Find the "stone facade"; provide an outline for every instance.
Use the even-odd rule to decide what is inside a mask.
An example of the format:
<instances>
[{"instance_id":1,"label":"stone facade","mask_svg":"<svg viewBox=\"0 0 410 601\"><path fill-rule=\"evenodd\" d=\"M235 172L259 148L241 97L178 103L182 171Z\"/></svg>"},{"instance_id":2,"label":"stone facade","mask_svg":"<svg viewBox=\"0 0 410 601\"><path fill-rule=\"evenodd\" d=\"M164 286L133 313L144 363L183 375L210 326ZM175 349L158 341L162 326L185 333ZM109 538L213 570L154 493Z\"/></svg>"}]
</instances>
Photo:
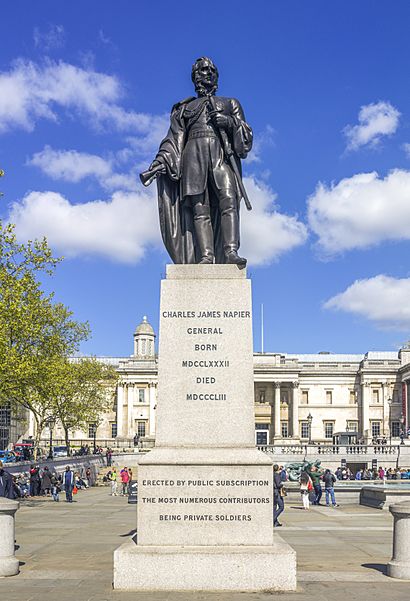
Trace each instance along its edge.
<instances>
[{"instance_id":1,"label":"stone facade","mask_svg":"<svg viewBox=\"0 0 410 601\"><path fill-rule=\"evenodd\" d=\"M358 439L367 442L376 437L385 437L397 442L401 431L409 428L410 398L410 349L405 348L397 352L369 352L365 354L334 354L328 353L310 354L254 353L254 384L255 440L260 446L277 443L284 444L311 440L316 443L332 442L333 434L358 431ZM119 377L112 411L106 414L97 432L97 440L133 441L136 434L142 440L153 440L155 436L155 420L157 396L157 357L155 353L155 332L145 316L134 332L134 353L129 357L100 357L101 361L108 362L116 366ZM72 439L83 440L91 437L89 432L75 432ZM32 434L33 423L30 419L25 436ZM62 435L57 424L54 435L57 439ZM225 423L227 429L236 427L234 423ZM44 439L49 434L45 430Z\"/></svg>"}]
</instances>

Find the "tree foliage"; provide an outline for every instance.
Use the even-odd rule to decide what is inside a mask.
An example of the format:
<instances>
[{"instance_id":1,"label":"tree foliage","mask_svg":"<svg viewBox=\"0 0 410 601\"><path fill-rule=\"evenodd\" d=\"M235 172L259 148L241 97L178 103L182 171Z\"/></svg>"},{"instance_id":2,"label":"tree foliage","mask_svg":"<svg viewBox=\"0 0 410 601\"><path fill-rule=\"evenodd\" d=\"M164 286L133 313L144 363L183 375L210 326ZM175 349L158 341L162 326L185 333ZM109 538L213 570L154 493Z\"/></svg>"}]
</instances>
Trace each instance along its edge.
<instances>
[{"instance_id":1,"label":"tree foliage","mask_svg":"<svg viewBox=\"0 0 410 601\"><path fill-rule=\"evenodd\" d=\"M54 258L46 240L32 241L22 244L17 241L13 224L3 224L0 220L0 403L9 402L13 405L21 406L31 411L36 422L37 443L52 406L52 400L49 395L50 385L49 379L53 377L51 367L56 361L77 351L81 342L89 337L89 324L78 322L73 318L73 313L61 303L54 302L52 294L46 295L41 288L40 276L52 275L60 259Z\"/></svg>"},{"instance_id":2,"label":"tree foliage","mask_svg":"<svg viewBox=\"0 0 410 601\"><path fill-rule=\"evenodd\" d=\"M101 421L102 415L111 408L113 401L114 384L117 378L115 369L98 361L94 358L83 358L72 361L65 359L58 360L50 364L51 376L49 380L52 385L52 410L54 415L61 423L64 430L66 444L69 448L69 431L76 429L86 430L89 423L93 423L97 428Z\"/></svg>"}]
</instances>

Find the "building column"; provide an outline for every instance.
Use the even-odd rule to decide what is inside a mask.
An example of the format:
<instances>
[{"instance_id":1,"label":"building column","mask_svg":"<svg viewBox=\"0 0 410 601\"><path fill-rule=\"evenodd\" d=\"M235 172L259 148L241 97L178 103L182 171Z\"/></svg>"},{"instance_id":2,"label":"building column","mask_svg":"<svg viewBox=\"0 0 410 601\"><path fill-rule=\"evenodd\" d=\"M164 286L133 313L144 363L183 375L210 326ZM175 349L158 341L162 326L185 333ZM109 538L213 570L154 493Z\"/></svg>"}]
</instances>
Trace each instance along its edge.
<instances>
[{"instance_id":1,"label":"building column","mask_svg":"<svg viewBox=\"0 0 410 601\"><path fill-rule=\"evenodd\" d=\"M128 384L127 405L127 426L125 434L128 438L133 438L135 433L134 430L134 422L133 418L134 410L134 383Z\"/></svg>"},{"instance_id":2,"label":"building column","mask_svg":"<svg viewBox=\"0 0 410 601\"><path fill-rule=\"evenodd\" d=\"M299 432L299 382L295 380L292 384L292 392L293 390L292 399L292 438L296 439L300 439Z\"/></svg>"},{"instance_id":3,"label":"building column","mask_svg":"<svg viewBox=\"0 0 410 601\"><path fill-rule=\"evenodd\" d=\"M369 409L370 401L369 397L370 393L370 386L369 382L365 382L361 384L361 421L360 432L366 444L371 436L369 417Z\"/></svg>"},{"instance_id":4,"label":"building column","mask_svg":"<svg viewBox=\"0 0 410 601\"><path fill-rule=\"evenodd\" d=\"M281 392L280 385L281 387L281 382L274 382L274 405L273 403L274 411L274 439L278 439L282 438L281 428L280 413L280 408L281 400L280 396Z\"/></svg>"},{"instance_id":5,"label":"building column","mask_svg":"<svg viewBox=\"0 0 410 601\"><path fill-rule=\"evenodd\" d=\"M124 394L124 385L121 383L119 383L117 389L117 436L122 438L123 434L123 416Z\"/></svg>"},{"instance_id":6,"label":"building column","mask_svg":"<svg viewBox=\"0 0 410 601\"><path fill-rule=\"evenodd\" d=\"M156 383L149 383L149 436L155 436L156 426L155 422L156 414Z\"/></svg>"}]
</instances>

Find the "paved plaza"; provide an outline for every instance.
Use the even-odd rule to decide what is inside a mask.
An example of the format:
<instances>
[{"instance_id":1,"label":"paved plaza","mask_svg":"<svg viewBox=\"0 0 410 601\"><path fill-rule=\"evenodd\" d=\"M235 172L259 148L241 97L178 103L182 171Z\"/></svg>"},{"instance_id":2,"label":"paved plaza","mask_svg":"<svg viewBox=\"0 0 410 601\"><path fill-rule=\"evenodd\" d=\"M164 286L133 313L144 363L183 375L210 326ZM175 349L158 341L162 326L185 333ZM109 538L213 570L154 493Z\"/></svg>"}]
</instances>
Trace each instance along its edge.
<instances>
[{"instance_id":1,"label":"paved plaza","mask_svg":"<svg viewBox=\"0 0 410 601\"><path fill-rule=\"evenodd\" d=\"M110 496L108 487L80 491L74 504L55 503L47 499L23 502L17 514L16 542L18 546L17 555L21 563L21 573L15 577L0 579L0 600L5 601L103 601L109 600L166 601L191 599L200 600L268 600L276 595L269 593L123 593L112 590L113 550L134 534L136 523L136 506L128 504L126 498ZM346 601L382 599L386 601L408 600L410 596L410 582L395 581L385 575L385 564L391 558L392 540L392 518L389 512L372 509L353 504L337 508L313 507L307 513L300 508L299 498L295 495L295 503L291 498L281 519L283 527L277 531L297 551L298 565L298 592L277 594L281 601Z\"/></svg>"}]
</instances>

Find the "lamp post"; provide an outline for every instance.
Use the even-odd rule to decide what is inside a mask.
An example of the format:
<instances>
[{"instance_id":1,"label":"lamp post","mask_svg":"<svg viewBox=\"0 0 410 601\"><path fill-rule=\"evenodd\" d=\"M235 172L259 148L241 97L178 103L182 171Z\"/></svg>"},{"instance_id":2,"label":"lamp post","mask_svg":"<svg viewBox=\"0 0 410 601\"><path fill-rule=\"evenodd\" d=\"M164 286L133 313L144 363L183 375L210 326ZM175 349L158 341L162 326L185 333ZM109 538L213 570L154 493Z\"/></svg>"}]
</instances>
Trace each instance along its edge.
<instances>
[{"instance_id":1,"label":"lamp post","mask_svg":"<svg viewBox=\"0 0 410 601\"><path fill-rule=\"evenodd\" d=\"M389 410L389 435L390 447L392 444L392 430L391 411L392 399L390 396L387 401L388 402Z\"/></svg>"},{"instance_id":2,"label":"lamp post","mask_svg":"<svg viewBox=\"0 0 410 601\"><path fill-rule=\"evenodd\" d=\"M313 417L309 411L308 417L307 415L308 428L308 432L309 436L308 443L311 444L312 444L311 428L312 426Z\"/></svg>"},{"instance_id":3,"label":"lamp post","mask_svg":"<svg viewBox=\"0 0 410 601\"><path fill-rule=\"evenodd\" d=\"M47 427L48 425L50 431L49 446L49 450L48 459L53 459L53 429L55 425L56 419L52 416L50 416L47 420Z\"/></svg>"},{"instance_id":4,"label":"lamp post","mask_svg":"<svg viewBox=\"0 0 410 601\"><path fill-rule=\"evenodd\" d=\"M97 423L94 422L92 425L93 437L93 454L96 454L96 440L97 426L98 428Z\"/></svg>"},{"instance_id":5,"label":"lamp post","mask_svg":"<svg viewBox=\"0 0 410 601\"><path fill-rule=\"evenodd\" d=\"M401 444L404 444L405 430L404 432L405 426L405 418L403 413L402 412L400 418L401 432L400 436L401 440Z\"/></svg>"}]
</instances>

